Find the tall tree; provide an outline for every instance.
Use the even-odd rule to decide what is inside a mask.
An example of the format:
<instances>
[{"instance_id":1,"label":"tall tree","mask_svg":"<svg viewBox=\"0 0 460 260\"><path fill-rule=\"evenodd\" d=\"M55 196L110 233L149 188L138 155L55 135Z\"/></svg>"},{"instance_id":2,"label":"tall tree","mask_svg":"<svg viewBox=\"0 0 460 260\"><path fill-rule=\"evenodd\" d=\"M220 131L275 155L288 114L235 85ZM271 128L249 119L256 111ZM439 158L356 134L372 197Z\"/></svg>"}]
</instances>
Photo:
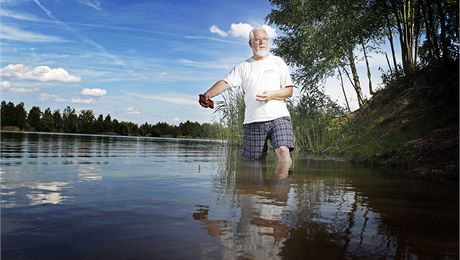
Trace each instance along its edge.
<instances>
[{"instance_id":1,"label":"tall tree","mask_svg":"<svg viewBox=\"0 0 460 260\"><path fill-rule=\"evenodd\" d=\"M14 125L21 129L25 129L26 127L27 112L22 101L15 106L14 121Z\"/></svg>"},{"instance_id":2,"label":"tall tree","mask_svg":"<svg viewBox=\"0 0 460 260\"><path fill-rule=\"evenodd\" d=\"M55 127L54 126L54 120L52 112L50 108L48 108L43 112L42 119L42 131L46 132L50 132L54 131Z\"/></svg>"},{"instance_id":3,"label":"tall tree","mask_svg":"<svg viewBox=\"0 0 460 260\"><path fill-rule=\"evenodd\" d=\"M95 118L93 111L89 110L81 110L79 116L78 115L79 132L82 133L88 134L92 134L96 133L94 126Z\"/></svg>"},{"instance_id":4,"label":"tall tree","mask_svg":"<svg viewBox=\"0 0 460 260\"><path fill-rule=\"evenodd\" d=\"M63 131L63 120L59 110L55 110L53 113L53 121L54 123L53 128L55 132L59 132Z\"/></svg>"},{"instance_id":5,"label":"tall tree","mask_svg":"<svg viewBox=\"0 0 460 260\"><path fill-rule=\"evenodd\" d=\"M103 128L105 133L109 133L113 132L113 127L111 117L109 113L105 118L103 122Z\"/></svg>"},{"instance_id":6,"label":"tall tree","mask_svg":"<svg viewBox=\"0 0 460 260\"><path fill-rule=\"evenodd\" d=\"M296 80L303 85L303 90L315 89L328 77L334 75L337 67L348 67L352 74L350 78L360 104L364 102L358 73L356 69L356 59L355 48L371 41L380 39L383 33L380 28L384 20L380 18L381 8L373 8L372 2L363 0L359 1L350 1L332 0L328 1L314 0L271 0L273 9L266 19L271 23L277 24L285 34L275 39L276 47L274 52L279 55L285 57L287 61L297 69L294 75Z\"/></svg>"},{"instance_id":7,"label":"tall tree","mask_svg":"<svg viewBox=\"0 0 460 260\"><path fill-rule=\"evenodd\" d=\"M15 116L16 110L14 103L10 102L6 103L6 101L2 101L1 104L1 125L2 127L9 126L17 126L17 124L15 120Z\"/></svg>"},{"instance_id":8,"label":"tall tree","mask_svg":"<svg viewBox=\"0 0 460 260\"><path fill-rule=\"evenodd\" d=\"M63 121L63 128L64 132L69 133L78 133L78 117L76 114L75 109L68 106L64 109L62 117Z\"/></svg>"},{"instance_id":9,"label":"tall tree","mask_svg":"<svg viewBox=\"0 0 460 260\"><path fill-rule=\"evenodd\" d=\"M43 127L41 119L42 115L42 113L40 108L36 106L33 106L30 110L27 117L27 126L33 131L42 131Z\"/></svg>"}]
</instances>

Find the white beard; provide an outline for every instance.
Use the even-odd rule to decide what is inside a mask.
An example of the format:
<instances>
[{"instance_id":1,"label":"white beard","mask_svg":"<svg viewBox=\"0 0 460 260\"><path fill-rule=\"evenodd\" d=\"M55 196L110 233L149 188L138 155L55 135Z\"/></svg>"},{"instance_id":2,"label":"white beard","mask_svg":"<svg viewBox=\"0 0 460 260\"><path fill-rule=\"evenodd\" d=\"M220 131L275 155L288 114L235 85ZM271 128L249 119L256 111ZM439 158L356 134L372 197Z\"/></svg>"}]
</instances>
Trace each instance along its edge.
<instances>
[{"instance_id":1,"label":"white beard","mask_svg":"<svg viewBox=\"0 0 460 260\"><path fill-rule=\"evenodd\" d=\"M264 49L262 50L254 51L255 54L259 57L264 57L268 55L269 53L270 52L266 49Z\"/></svg>"}]
</instances>

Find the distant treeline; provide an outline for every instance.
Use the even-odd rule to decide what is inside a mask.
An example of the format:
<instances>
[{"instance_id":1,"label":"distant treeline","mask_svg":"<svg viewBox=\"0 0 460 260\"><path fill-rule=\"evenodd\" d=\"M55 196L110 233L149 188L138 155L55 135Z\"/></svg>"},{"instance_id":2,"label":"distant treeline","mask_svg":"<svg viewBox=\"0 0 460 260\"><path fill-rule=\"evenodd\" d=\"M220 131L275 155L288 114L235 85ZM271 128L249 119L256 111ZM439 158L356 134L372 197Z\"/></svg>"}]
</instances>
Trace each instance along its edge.
<instances>
[{"instance_id":1,"label":"distant treeline","mask_svg":"<svg viewBox=\"0 0 460 260\"><path fill-rule=\"evenodd\" d=\"M11 102L2 101L1 106L1 126L2 130L7 130L47 132L77 133L82 134L108 134L132 136L171 137L213 138L219 138L215 135L218 134L222 128L218 123L212 124L186 121L177 125L170 125L165 122L159 122L153 125L145 123L140 126L131 122L120 121L111 118L110 113L104 117L101 113L97 118L92 110L81 110L78 115L74 108L67 106L62 113L58 110L52 111L49 107L43 111L39 107L33 106L27 113L23 102L16 105Z\"/></svg>"}]
</instances>

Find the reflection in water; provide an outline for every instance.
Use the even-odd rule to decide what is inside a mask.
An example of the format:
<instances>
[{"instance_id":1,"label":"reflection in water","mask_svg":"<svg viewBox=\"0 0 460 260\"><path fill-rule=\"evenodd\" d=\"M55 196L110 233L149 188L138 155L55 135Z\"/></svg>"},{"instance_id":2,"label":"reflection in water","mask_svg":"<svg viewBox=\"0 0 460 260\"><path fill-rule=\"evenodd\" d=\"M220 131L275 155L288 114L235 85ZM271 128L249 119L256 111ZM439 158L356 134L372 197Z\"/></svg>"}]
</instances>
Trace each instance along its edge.
<instances>
[{"instance_id":1,"label":"reflection in water","mask_svg":"<svg viewBox=\"0 0 460 260\"><path fill-rule=\"evenodd\" d=\"M30 189L30 193L25 195L30 199L30 205L51 204L59 204L63 202L67 199L70 199L70 197L61 195L62 189L67 187L69 183L59 182L52 182L48 183L39 183L33 184L26 188Z\"/></svg>"},{"instance_id":2,"label":"reflection in water","mask_svg":"<svg viewBox=\"0 0 460 260\"><path fill-rule=\"evenodd\" d=\"M242 160L240 151L228 150L220 144L200 141L145 138L40 134L6 134L2 132L0 161L2 259L271 259L419 259L458 259L458 184L451 185L425 182L395 173L375 171L340 161L297 155L292 164L276 163L274 156L264 161Z\"/></svg>"},{"instance_id":3,"label":"reflection in water","mask_svg":"<svg viewBox=\"0 0 460 260\"><path fill-rule=\"evenodd\" d=\"M209 235L219 238L223 246L222 259L236 259L240 257L255 259L275 259L280 258L280 254L284 244L288 236L288 226L282 222L282 217L283 211L287 204L287 200L290 186L290 180L288 174L291 163L287 162L278 163L275 168L267 166L265 161L244 160L241 165L237 166L238 171L236 179L235 194L237 198L240 218L233 226L228 220L216 219L209 219L208 216L210 210L208 206L199 205L193 214L193 218L202 222Z\"/></svg>"},{"instance_id":4,"label":"reflection in water","mask_svg":"<svg viewBox=\"0 0 460 260\"><path fill-rule=\"evenodd\" d=\"M444 201L450 207L440 206L433 197L443 197L449 193L441 189L427 190L431 185L418 180L402 179L396 175L377 175L365 168L351 167L344 162L301 159L297 159L294 166L281 164L273 165L264 161L249 161L233 156L221 170L214 180L221 193L231 197L231 208L238 210L237 218L214 218L208 217L213 210L210 206L196 206L196 211L193 215L194 219L201 221L208 234L219 239L223 247L222 258L227 259L243 258L256 259L302 259L385 258L409 259L424 256L437 258L454 259L458 256L458 198L452 197ZM432 230L442 234L437 238L432 236ZM440 209L452 212L441 215ZM441 237L451 237L443 243ZM424 196L432 199L419 201Z\"/></svg>"}]
</instances>

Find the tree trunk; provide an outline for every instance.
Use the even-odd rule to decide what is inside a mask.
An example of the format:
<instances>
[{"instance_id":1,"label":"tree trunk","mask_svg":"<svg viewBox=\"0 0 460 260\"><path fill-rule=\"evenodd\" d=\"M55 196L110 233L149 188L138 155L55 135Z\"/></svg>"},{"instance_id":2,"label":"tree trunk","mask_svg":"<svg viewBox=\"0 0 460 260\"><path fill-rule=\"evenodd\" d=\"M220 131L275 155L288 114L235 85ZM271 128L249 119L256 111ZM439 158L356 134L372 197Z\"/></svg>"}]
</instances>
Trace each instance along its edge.
<instances>
[{"instance_id":1,"label":"tree trunk","mask_svg":"<svg viewBox=\"0 0 460 260\"><path fill-rule=\"evenodd\" d=\"M429 26L427 11L425 6L423 2L425 1L420 1L421 11L422 11L426 30L426 35L428 47L428 59L431 60L433 59L433 55L434 55L433 51L432 32L430 29L430 24Z\"/></svg>"},{"instance_id":2,"label":"tree trunk","mask_svg":"<svg viewBox=\"0 0 460 260\"><path fill-rule=\"evenodd\" d=\"M374 93L372 86L371 71L369 65L366 49L366 48L363 42L361 40L361 43L363 50L367 71L367 73L369 84L369 92L372 96Z\"/></svg>"},{"instance_id":3,"label":"tree trunk","mask_svg":"<svg viewBox=\"0 0 460 260\"><path fill-rule=\"evenodd\" d=\"M438 59L441 57L438 40L437 37L437 29L434 24L434 19L430 1L427 1L427 13L428 17L427 17L429 25L429 29L432 33L432 39L436 58Z\"/></svg>"},{"instance_id":4,"label":"tree trunk","mask_svg":"<svg viewBox=\"0 0 460 260\"><path fill-rule=\"evenodd\" d=\"M414 46L414 58L413 58L415 66L417 64L417 60L418 54L419 45L420 27L421 25L420 18L421 20L420 9L417 3L414 7L414 13L415 11L414 18L414 41L415 39Z\"/></svg>"},{"instance_id":5,"label":"tree trunk","mask_svg":"<svg viewBox=\"0 0 460 260\"><path fill-rule=\"evenodd\" d=\"M385 51L385 55L387 63L389 67L390 73L393 74L393 73L390 63L387 53Z\"/></svg>"},{"instance_id":6,"label":"tree trunk","mask_svg":"<svg viewBox=\"0 0 460 260\"><path fill-rule=\"evenodd\" d=\"M449 59L450 55L448 47L449 44L446 37L446 27L445 14L442 5L441 1L437 0L435 2L438 8L438 13L440 21L439 21L441 29L440 32L441 44L442 52L442 56L445 61Z\"/></svg>"},{"instance_id":7,"label":"tree trunk","mask_svg":"<svg viewBox=\"0 0 460 260\"><path fill-rule=\"evenodd\" d=\"M344 96L346 103L346 105L348 112L352 112L351 111L348 101L346 93L344 87L343 79L342 74L340 68L341 67L337 67L338 72L340 77L341 85L341 86Z\"/></svg>"},{"instance_id":8,"label":"tree trunk","mask_svg":"<svg viewBox=\"0 0 460 260\"><path fill-rule=\"evenodd\" d=\"M352 51L351 47L348 51L348 55L347 56L351 70L353 78L353 86L357 95L359 107L361 107L364 103L361 87L359 79L359 75L358 75L354 59L353 49Z\"/></svg>"},{"instance_id":9,"label":"tree trunk","mask_svg":"<svg viewBox=\"0 0 460 260\"><path fill-rule=\"evenodd\" d=\"M391 49L393 62L395 70L396 76L399 73L396 59L395 52L394 44L393 39L391 27L387 18L388 37ZM391 68L390 69L391 71Z\"/></svg>"}]
</instances>

